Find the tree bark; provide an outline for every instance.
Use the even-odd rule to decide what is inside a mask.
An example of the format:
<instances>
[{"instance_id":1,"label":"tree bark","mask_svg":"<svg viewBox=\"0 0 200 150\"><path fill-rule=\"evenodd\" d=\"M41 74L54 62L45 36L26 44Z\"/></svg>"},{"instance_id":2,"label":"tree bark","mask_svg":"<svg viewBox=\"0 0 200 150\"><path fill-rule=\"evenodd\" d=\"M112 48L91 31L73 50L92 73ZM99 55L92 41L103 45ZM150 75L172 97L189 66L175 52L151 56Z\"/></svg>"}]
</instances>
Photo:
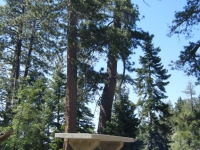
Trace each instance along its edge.
<instances>
[{"instance_id":1,"label":"tree bark","mask_svg":"<svg viewBox=\"0 0 200 150\"><path fill-rule=\"evenodd\" d=\"M13 132L13 129L11 127L4 135L0 136L0 143L4 142L6 140L10 137Z\"/></svg>"},{"instance_id":2,"label":"tree bark","mask_svg":"<svg viewBox=\"0 0 200 150\"><path fill-rule=\"evenodd\" d=\"M102 95L100 107L100 113L99 117L98 130L97 132L100 134L104 134L104 130L106 127L106 122L111 120L111 116L113 100L115 91L116 83L117 65L118 50L116 49L115 42L116 44L115 40L111 41L111 42L108 54L107 69L107 73L108 77L105 83L105 84ZM121 28L121 23L119 17L116 16L116 14L114 14L114 27L117 28ZM116 2L116 9L119 9L119 6Z\"/></svg>"},{"instance_id":3,"label":"tree bark","mask_svg":"<svg viewBox=\"0 0 200 150\"><path fill-rule=\"evenodd\" d=\"M13 77L14 79L18 79L20 75L20 58L21 60L20 56L21 58L21 54L22 40L20 39L19 38L16 44L15 53L15 55L13 64L13 68L12 71Z\"/></svg>"},{"instance_id":4,"label":"tree bark","mask_svg":"<svg viewBox=\"0 0 200 150\"><path fill-rule=\"evenodd\" d=\"M24 73L24 77L27 77L29 71L31 60L31 56L33 48L33 43L34 37L33 33L34 34L32 30L32 36L31 34L30 42L28 50L28 56L27 56L25 68Z\"/></svg>"},{"instance_id":5,"label":"tree bark","mask_svg":"<svg viewBox=\"0 0 200 150\"><path fill-rule=\"evenodd\" d=\"M13 64L13 71L12 69L13 77L14 79L18 79L20 75L20 66L21 56L22 46L22 42L23 26L24 26L22 21L21 21L18 28L18 35L16 45L15 52L15 56ZM25 14L24 13L25 8L23 6L22 9L21 15Z\"/></svg>"},{"instance_id":6,"label":"tree bark","mask_svg":"<svg viewBox=\"0 0 200 150\"><path fill-rule=\"evenodd\" d=\"M106 126L106 122L109 121L110 121L111 117L112 106L114 94L115 93L116 81L117 64L117 60L114 55L113 57L111 51L108 57L107 68L108 77L107 82L106 82L103 90L101 102L100 107L100 112L98 128L98 132L99 134L103 134Z\"/></svg>"},{"instance_id":7,"label":"tree bark","mask_svg":"<svg viewBox=\"0 0 200 150\"><path fill-rule=\"evenodd\" d=\"M66 100L66 119L65 132L70 133L74 133L76 132L76 128L77 108L77 63L77 53L78 49L77 44L77 16L73 6L74 5L72 0L69 0L68 3L68 27L67 38L68 42L67 59L67 81ZM67 139L64 139L63 150L72 150L71 146L69 144Z\"/></svg>"}]
</instances>

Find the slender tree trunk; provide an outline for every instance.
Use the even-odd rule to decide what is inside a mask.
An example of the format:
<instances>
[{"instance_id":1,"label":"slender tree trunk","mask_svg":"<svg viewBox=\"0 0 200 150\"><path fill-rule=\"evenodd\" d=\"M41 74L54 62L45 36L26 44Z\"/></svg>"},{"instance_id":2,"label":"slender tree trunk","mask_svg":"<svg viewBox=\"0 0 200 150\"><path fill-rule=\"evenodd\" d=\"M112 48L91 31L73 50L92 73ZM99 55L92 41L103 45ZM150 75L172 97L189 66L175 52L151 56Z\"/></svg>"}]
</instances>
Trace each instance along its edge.
<instances>
[{"instance_id":1,"label":"slender tree trunk","mask_svg":"<svg viewBox=\"0 0 200 150\"><path fill-rule=\"evenodd\" d=\"M14 56L14 60L12 65L12 69L11 76L12 76L10 84L8 91L8 98L7 96L5 111L3 124L7 126L12 118L12 108L15 103L16 103L18 98L16 96L18 84L17 86L17 79L19 78L20 74L20 64L21 56L22 40L20 38L20 34L22 34L22 28L19 28L18 34L19 37L16 43L15 51Z\"/></svg>"},{"instance_id":2,"label":"slender tree trunk","mask_svg":"<svg viewBox=\"0 0 200 150\"><path fill-rule=\"evenodd\" d=\"M153 122L152 117L152 113L150 110L148 114L149 114L149 127L147 128L151 129L149 131L149 137L148 150L153 150L152 147L153 149L153 145L152 141L153 143L152 138L152 124Z\"/></svg>"},{"instance_id":3,"label":"slender tree trunk","mask_svg":"<svg viewBox=\"0 0 200 150\"><path fill-rule=\"evenodd\" d=\"M33 43L34 37L33 33L34 35L33 31L30 39L30 42L28 50L28 56L27 56L25 68L24 73L24 77L27 77L29 71L31 60L31 55L33 48Z\"/></svg>"},{"instance_id":4,"label":"slender tree trunk","mask_svg":"<svg viewBox=\"0 0 200 150\"><path fill-rule=\"evenodd\" d=\"M111 116L113 100L115 91L116 83L117 65L118 50L116 50L115 42L113 40L110 45L110 48L108 53L107 70L108 77L103 90L101 102L100 107L100 111L98 127L98 132L99 134L103 134L106 127L106 122L111 120ZM121 25L120 20L115 13L114 20L114 27L117 28L121 28ZM116 8L118 11L119 7L118 4L116 4Z\"/></svg>"},{"instance_id":5,"label":"slender tree trunk","mask_svg":"<svg viewBox=\"0 0 200 150\"><path fill-rule=\"evenodd\" d=\"M13 77L14 79L18 79L20 75L20 66L21 56L22 46L22 42L23 26L24 26L22 21L21 21L18 28L18 35L17 39L18 37L16 44L15 52L15 56L13 66L13 70L12 74L13 72ZM22 6L22 11L21 15L23 15L25 10L24 6L23 8ZM15 84L14 86L16 86Z\"/></svg>"},{"instance_id":6,"label":"slender tree trunk","mask_svg":"<svg viewBox=\"0 0 200 150\"><path fill-rule=\"evenodd\" d=\"M70 133L75 133L76 131L76 127L77 109L77 63L77 53L78 49L77 44L77 26L76 28L77 22L77 16L73 6L74 5L72 0L68 0L68 27L67 38L68 42L67 59L67 81L66 100L66 119L65 132ZM68 139L64 139L63 150L72 150L72 149L68 143Z\"/></svg>"},{"instance_id":7,"label":"slender tree trunk","mask_svg":"<svg viewBox=\"0 0 200 150\"><path fill-rule=\"evenodd\" d=\"M20 75L20 66L21 52L22 41L23 40L19 39L16 46L15 62L14 75L14 79L18 79Z\"/></svg>"}]
</instances>

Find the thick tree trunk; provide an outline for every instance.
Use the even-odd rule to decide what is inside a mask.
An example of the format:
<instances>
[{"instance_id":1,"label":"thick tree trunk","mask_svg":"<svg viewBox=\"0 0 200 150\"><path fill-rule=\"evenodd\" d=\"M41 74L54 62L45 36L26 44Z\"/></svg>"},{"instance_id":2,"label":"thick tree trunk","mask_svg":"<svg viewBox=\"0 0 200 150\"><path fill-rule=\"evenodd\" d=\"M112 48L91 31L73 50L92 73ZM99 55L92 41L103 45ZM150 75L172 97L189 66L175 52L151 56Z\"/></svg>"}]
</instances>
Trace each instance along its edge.
<instances>
[{"instance_id":1,"label":"thick tree trunk","mask_svg":"<svg viewBox=\"0 0 200 150\"><path fill-rule=\"evenodd\" d=\"M77 104L77 59L77 53L78 49L77 44L77 27L76 29L77 22L77 18L76 13L73 7L73 5L74 5L72 0L69 0L68 3L68 27L67 38L68 42L67 59L67 81L66 100L66 119L65 132L70 133L74 133L76 132ZM72 149L68 143L68 139L64 139L63 150L72 150Z\"/></svg>"},{"instance_id":2,"label":"thick tree trunk","mask_svg":"<svg viewBox=\"0 0 200 150\"><path fill-rule=\"evenodd\" d=\"M111 116L113 100L115 92L116 83L117 65L118 50L116 48L115 43L116 43L114 39L109 46L110 48L108 54L107 71L108 77L105 84L102 95L100 107L100 111L98 127L98 133L100 134L104 134L104 130L106 127L106 122L111 120ZM115 14L114 19L114 27L117 28L121 28L121 25L120 20ZM117 3L116 5L116 9L120 8L119 7Z\"/></svg>"},{"instance_id":3,"label":"thick tree trunk","mask_svg":"<svg viewBox=\"0 0 200 150\"><path fill-rule=\"evenodd\" d=\"M98 128L98 132L99 134L103 134L106 126L106 122L111 120L111 113L113 100L114 94L115 93L116 81L117 63L117 58L115 56L114 57L110 51L110 53L108 57L107 68L108 78L106 83L105 84L104 89L102 95L101 103L100 108L100 112Z\"/></svg>"}]
</instances>

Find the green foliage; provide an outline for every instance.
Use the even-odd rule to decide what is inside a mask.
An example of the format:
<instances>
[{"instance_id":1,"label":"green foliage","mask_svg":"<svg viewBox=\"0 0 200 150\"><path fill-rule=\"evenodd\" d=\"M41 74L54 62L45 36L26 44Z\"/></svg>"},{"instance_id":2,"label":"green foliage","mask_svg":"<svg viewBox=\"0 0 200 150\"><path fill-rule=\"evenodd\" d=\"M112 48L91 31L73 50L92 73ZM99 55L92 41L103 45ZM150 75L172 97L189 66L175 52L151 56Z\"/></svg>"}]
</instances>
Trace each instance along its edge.
<instances>
[{"instance_id":1,"label":"green foliage","mask_svg":"<svg viewBox=\"0 0 200 150\"><path fill-rule=\"evenodd\" d=\"M27 77L29 71L36 70L41 73L47 73L53 68L49 62L56 57L52 57L61 50L60 46L60 42L65 39L60 32L62 32L58 25L56 25L55 19L57 14L53 5L47 1L41 1L37 0L33 1L21 1L7 0L5 6L1 6L0 11L0 41L2 49L1 54L2 63L5 63L9 70L11 76L15 77L16 71L16 67L19 67L20 71L20 75L22 74ZM41 59L38 56L40 55ZM55 39L55 35L57 36Z\"/></svg>"},{"instance_id":2,"label":"green foliage","mask_svg":"<svg viewBox=\"0 0 200 150\"><path fill-rule=\"evenodd\" d=\"M200 116L199 118L200 110L200 99L194 97L190 95L194 93L195 93L194 86L191 86L194 84L189 83L185 91L191 97L188 99L184 99L186 100L179 99L176 104L174 110L175 113L173 121L175 126L174 127L174 132L172 137L173 143L171 143L172 148L175 149L188 149L186 150L198 149L200 146L200 128L199 130L200 122ZM189 92L190 90L190 94Z\"/></svg>"},{"instance_id":3,"label":"green foliage","mask_svg":"<svg viewBox=\"0 0 200 150\"><path fill-rule=\"evenodd\" d=\"M152 42L153 36L149 36L149 38L143 43L142 48L145 56L140 56L140 60L141 68L136 69L137 74L136 83L137 86L139 99L138 104L141 122L140 129L140 138L144 143L143 149L153 150L160 149L165 150L169 149L170 138L171 128L167 122L170 115L169 109L169 105L163 102L162 99L168 98L165 94L165 87L169 82L165 81L171 76L167 74L167 70L163 68L163 66L161 63L161 58L157 56L160 51L160 48L154 48Z\"/></svg>"},{"instance_id":4,"label":"green foliage","mask_svg":"<svg viewBox=\"0 0 200 150\"><path fill-rule=\"evenodd\" d=\"M46 107L48 108L45 113L49 116L47 125L46 125L48 129L47 134L49 138L50 148L55 149L63 148L62 147L63 140L58 138L53 138L55 137L55 133L60 133L64 131L65 113L65 109L66 89L66 76L63 69L64 67L63 63L60 62L59 64L57 61L55 68L55 69L52 75L52 79L51 79L49 84L49 88L45 95Z\"/></svg>"},{"instance_id":5,"label":"green foliage","mask_svg":"<svg viewBox=\"0 0 200 150\"><path fill-rule=\"evenodd\" d=\"M92 120L94 116L91 112L91 110L87 107L87 103L86 100L82 99L78 99L78 103L77 108L78 108L77 115L77 132L80 133L94 133L94 125L93 120Z\"/></svg>"},{"instance_id":6,"label":"green foliage","mask_svg":"<svg viewBox=\"0 0 200 150\"><path fill-rule=\"evenodd\" d=\"M176 61L172 61L171 65L172 67L172 69L183 70L186 75L191 76L195 76L197 79L197 83L195 84L199 84L200 78L199 74L200 70L200 66L199 61L200 53L199 55L198 50L200 46L200 41L195 42L190 42L188 46L184 46L184 50L180 52L179 59Z\"/></svg>"},{"instance_id":7,"label":"green foliage","mask_svg":"<svg viewBox=\"0 0 200 150\"><path fill-rule=\"evenodd\" d=\"M104 133L112 135L128 137L135 138L138 130L139 121L138 118L137 119L134 110L135 112L136 107L129 99L129 91L125 87L116 92L115 99L113 106L111 121L109 122L107 122L107 126ZM136 147L136 144L138 141L135 142L130 144L125 144L122 150L131 150Z\"/></svg>"},{"instance_id":8,"label":"green foliage","mask_svg":"<svg viewBox=\"0 0 200 150\"><path fill-rule=\"evenodd\" d=\"M175 12L175 18L172 23L174 24L170 27L171 29L170 35L171 34L178 34L182 33L188 35L186 36L191 36L192 31L192 27L196 25L198 25L199 21L199 17L198 17L200 12L199 11L200 5L198 0L187 0L187 4L186 5L183 9L182 11Z\"/></svg>"},{"instance_id":9,"label":"green foliage","mask_svg":"<svg viewBox=\"0 0 200 150\"><path fill-rule=\"evenodd\" d=\"M17 97L20 81L23 77L27 77L34 78L39 75L45 75L51 72L53 67L51 63L54 59L55 54L59 54L63 49L60 47L67 44L61 40L66 38L61 34L60 29L55 19L57 14L55 10L55 5L51 5L53 4L48 1L30 0L23 1L7 0L4 6L0 6L0 45L1 49L0 56L0 69L5 71L6 76L2 73L0 77L4 82L4 87L1 87L6 94L5 101L5 108L3 113L3 125L7 125L11 122L12 118L12 107L16 104L18 99ZM61 41L66 44L59 44ZM35 80L37 79L30 79Z\"/></svg>"},{"instance_id":10,"label":"green foliage","mask_svg":"<svg viewBox=\"0 0 200 150\"><path fill-rule=\"evenodd\" d=\"M29 84L27 81L23 81L21 84L18 96L19 100L19 102L15 109L13 109L14 115L13 119L11 124L14 131L14 133L9 140L2 144L4 144L3 150L4 149L38 149L42 148L43 149L47 149L46 143L47 145L48 138L45 133L47 121L48 121L48 115L44 114L43 111L45 111L44 102L45 104L44 96L46 88L46 79L42 77L39 77L36 81Z\"/></svg>"},{"instance_id":11,"label":"green foliage","mask_svg":"<svg viewBox=\"0 0 200 150\"><path fill-rule=\"evenodd\" d=\"M198 26L199 22L199 17L200 13L199 8L200 10L200 4L198 0L187 0L187 4L186 5L183 9L182 11L175 12L175 18L172 23L172 26L170 26L170 36L174 34L186 34L186 37L189 38L193 36L192 34L193 32L192 31ZM171 63L173 69L180 69L184 71L187 75L191 75L196 77L197 79L198 84L200 80L199 71L200 73L199 55L198 51L200 46L200 42L199 40L196 42L190 42L188 46L185 46L183 51L181 51L180 55L177 61Z\"/></svg>"},{"instance_id":12,"label":"green foliage","mask_svg":"<svg viewBox=\"0 0 200 150\"><path fill-rule=\"evenodd\" d=\"M78 89L77 108L77 132L84 133L94 133L94 125L92 121L92 120L94 116L88 106L89 103L93 103L95 99L96 93L99 90L98 83L102 80L101 73L99 73L93 70L90 65L84 64L82 64L78 67L80 67L78 70Z\"/></svg>"}]
</instances>

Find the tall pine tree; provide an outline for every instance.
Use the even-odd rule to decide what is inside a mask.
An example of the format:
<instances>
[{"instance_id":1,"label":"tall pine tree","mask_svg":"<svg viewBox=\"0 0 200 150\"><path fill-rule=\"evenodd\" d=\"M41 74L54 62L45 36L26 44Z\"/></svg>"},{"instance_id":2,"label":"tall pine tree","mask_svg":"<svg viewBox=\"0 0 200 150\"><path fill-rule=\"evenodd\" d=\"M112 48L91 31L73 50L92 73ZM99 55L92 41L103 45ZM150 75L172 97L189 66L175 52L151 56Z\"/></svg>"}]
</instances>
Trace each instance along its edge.
<instances>
[{"instance_id":1,"label":"tall pine tree","mask_svg":"<svg viewBox=\"0 0 200 150\"><path fill-rule=\"evenodd\" d=\"M144 141L144 149L151 150L161 150L159 149L165 150L169 149L169 145L168 145L170 141L169 136L171 132L171 129L167 123L169 115L170 116L168 104L164 103L162 100L166 98L165 92L165 87L169 82L165 81L171 76L168 75L166 70L161 63L161 58L157 56L160 51L160 48L154 48L152 42L153 36L149 36L149 38L143 43L142 47L143 53L144 51L144 56L140 56L139 61L141 65L141 68L136 69L137 74L136 83L138 90L138 94L139 98L138 105L140 109L140 114L141 123L140 127L141 137Z\"/></svg>"},{"instance_id":2,"label":"tall pine tree","mask_svg":"<svg viewBox=\"0 0 200 150\"><path fill-rule=\"evenodd\" d=\"M107 26L108 26L106 33L107 51L107 70L106 75L107 75L106 79L104 83L104 87L101 98L100 105L100 110L98 128L98 133L104 133L104 128L106 128L106 122L111 120L111 115L112 107L115 91L116 85L117 67L117 63L119 59L123 59L122 60L124 64L124 70L130 70L128 66L129 62L128 59L132 53L132 49L134 46L134 39L131 34L134 29L136 25L136 21L138 20L138 14L137 7L132 4L130 0L123 1L117 0L113 0L115 1L110 1L110 6L106 9L107 11L105 15L110 16L106 14L111 14L112 16L106 20L108 20Z\"/></svg>"},{"instance_id":3,"label":"tall pine tree","mask_svg":"<svg viewBox=\"0 0 200 150\"><path fill-rule=\"evenodd\" d=\"M47 128L46 127L48 120L48 114L44 113L46 111L45 102L44 96L47 89L46 82L48 81L42 76L38 76L36 80L21 80L20 86L20 90L18 92L18 97L19 101L18 105L14 108L13 107L13 111L15 114L11 123L11 125L14 131L13 135L5 142L7 143L2 143L3 147L2 148L6 150L7 149L42 149L47 150L48 148L48 137L46 133Z\"/></svg>"}]
</instances>

